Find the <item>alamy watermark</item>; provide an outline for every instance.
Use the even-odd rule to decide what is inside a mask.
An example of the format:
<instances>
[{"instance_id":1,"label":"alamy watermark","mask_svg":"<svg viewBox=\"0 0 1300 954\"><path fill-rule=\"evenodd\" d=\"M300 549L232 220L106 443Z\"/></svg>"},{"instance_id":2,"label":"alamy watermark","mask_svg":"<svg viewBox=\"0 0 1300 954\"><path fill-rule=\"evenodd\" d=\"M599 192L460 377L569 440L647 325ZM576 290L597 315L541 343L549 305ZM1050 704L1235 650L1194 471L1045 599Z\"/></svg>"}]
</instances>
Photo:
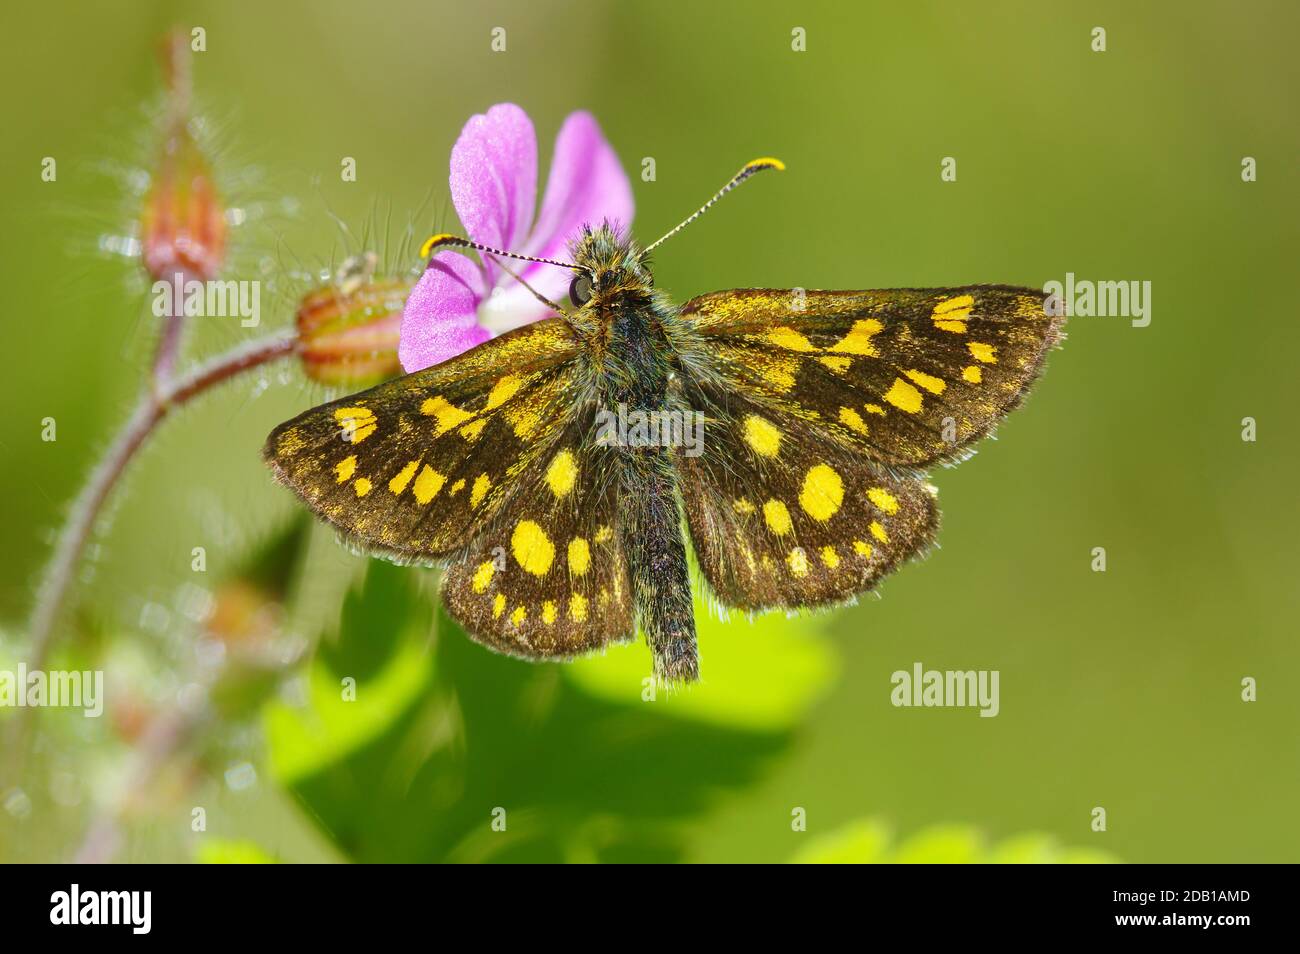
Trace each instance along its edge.
<instances>
[{"instance_id":1,"label":"alamy watermark","mask_svg":"<svg viewBox=\"0 0 1300 954\"><path fill-rule=\"evenodd\" d=\"M130 926L134 935L149 934L151 929L151 890L98 891L81 889L79 884L73 883L68 891L56 891L51 896L50 923L54 925L89 925L93 926L110 925Z\"/></svg>"},{"instance_id":2,"label":"alamy watermark","mask_svg":"<svg viewBox=\"0 0 1300 954\"><path fill-rule=\"evenodd\" d=\"M257 327L260 323L260 281L208 280L187 279L184 273L176 272L171 281L158 280L152 284L153 299L152 304L153 315L160 318L172 316L201 317L238 317L242 327Z\"/></svg>"},{"instance_id":3,"label":"alamy watermark","mask_svg":"<svg viewBox=\"0 0 1300 954\"><path fill-rule=\"evenodd\" d=\"M0 707L26 707L81 708L86 718L97 718L102 714L104 703L103 685L104 675L102 671L60 671L28 670L25 664L20 663L16 671L0 670Z\"/></svg>"},{"instance_id":4,"label":"alamy watermark","mask_svg":"<svg viewBox=\"0 0 1300 954\"><path fill-rule=\"evenodd\" d=\"M1064 282L1054 280L1046 282L1042 289L1046 297L1044 307L1047 315L1071 317L1129 317L1133 327L1147 327L1151 321L1151 301L1152 283L1148 280L1094 281L1076 279L1074 272L1067 272Z\"/></svg>"},{"instance_id":5,"label":"alamy watermark","mask_svg":"<svg viewBox=\"0 0 1300 954\"><path fill-rule=\"evenodd\" d=\"M949 670L925 670L921 662L916 662L910 672L905 670L895 671L891 677L891 702L896 707L978 707L980 717L996 717L1000 710L999 688L1000 670L963 671Z\"/></svg>"},{"instance_id":6,"label":"alamy watermark","mask_svg":"<svg viewBox=\"0 0 1300 954\"><path fill-rule=\"evenodd\" d=\"M704 451L704 413L692 410L630 410L621 402L615 410L601 409L596 414L596 445L601 446L638 447L680 447L686 457L699 457Z\"/></svg>"}]
</instances>

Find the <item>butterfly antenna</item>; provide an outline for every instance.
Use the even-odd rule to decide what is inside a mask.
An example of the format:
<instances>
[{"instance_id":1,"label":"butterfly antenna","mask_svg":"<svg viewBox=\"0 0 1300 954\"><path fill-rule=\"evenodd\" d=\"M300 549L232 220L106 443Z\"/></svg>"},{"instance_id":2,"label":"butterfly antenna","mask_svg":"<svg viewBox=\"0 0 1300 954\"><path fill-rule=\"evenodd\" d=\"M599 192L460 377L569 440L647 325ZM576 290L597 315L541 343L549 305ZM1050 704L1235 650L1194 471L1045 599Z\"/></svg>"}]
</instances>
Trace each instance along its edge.
<instances>
[{"instance_id":1,"label":"butterfly antenna","mask_svg":"<svg viewBox=\"0 0 1300 954\"><path fill-rule=\"evenodd\" d=\"M700 217L724 196L754 174L767 169L784 170L786 165L777 158L765 157L750 161L703 206L667 233L647 247L642 253L643 257Z\"/></svg>"},{"instance_id":2,"label":"butterfly antenna","mask_svg":"<svg viewBox=\"0 0 1300 954\"><path fill-rule=\"evenodd\" d=\"M576 270L576 265L549 259L519 254L494 248L448 233L439 233L427 239L420 248L421 258L428 258L436 248L451 246L469 248L489 255L545 264Z\"/></svg>"}]
</instances>

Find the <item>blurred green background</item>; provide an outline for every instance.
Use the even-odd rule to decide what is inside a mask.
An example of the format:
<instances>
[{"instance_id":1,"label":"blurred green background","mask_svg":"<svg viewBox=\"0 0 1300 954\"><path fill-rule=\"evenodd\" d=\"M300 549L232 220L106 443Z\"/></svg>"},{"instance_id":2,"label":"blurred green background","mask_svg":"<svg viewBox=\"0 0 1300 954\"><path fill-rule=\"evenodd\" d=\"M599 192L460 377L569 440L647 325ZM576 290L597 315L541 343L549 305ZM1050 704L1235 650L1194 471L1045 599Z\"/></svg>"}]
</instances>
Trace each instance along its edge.
<instances>
[{"instance_id":1,"label":"blurred green background","mask_svg":"<svg viewBox=\"0 0 1300 954\"><path fill-rule=\"evenodd\" d=\"M119 819L116 857L132 860L790 860L801 853L904 858L1059 858L1058 849L1134 862L1300 860L1297 505L1286 483L1299 461L1292 362L1300 337L1291 286L1297 251L1296 5L1285 3L694 3L48 4L10 9L0 62L6 124L0 167L6 331L0 669L24 657L23 619L64 508L132 404L156 331L137 266L100 246L131 227L157 123L157 38L173 25L207 29L194 80L229 203L246 209L226 277L265 280L262 330L202 321L188 354L202 357L290 320L296 299L372 231L455 226L446 184L448 152L466 118L500 100L520 103L536 122L543 170L565 114L592 110L633 178L641 238L662 234L753 155L781 156L789 171L752 184L658 254L657 284L678 298L738 286L854 288L1082 279L1152 281L1152 324L1078 317L1031 400L966 464L934 474L945 516L939 549L853 608L818 617L708 623L702 645L705 684L687 693L641 702L642 645L571 667L536 667L491 655L435 619L427 573L368 564L297 521L290 494L273 486L257 452L270 427L327 396L287 365L235 384L168 423L122 485L65 617L62 660L109 671L107 718L42 712L39 752L0 800L0 859L72 858L105 811ZM139 722L166 712L209 658L188 610L237 579L255 579L287 602L277 646L304 658L261 688L226 669L237 699L216 702L184 760L132 795ZM1001 714L890 706L890 673L919 661L929 668L1001 670ZM207 547L208 573L196 583L190 548ZM339 678L358 679L358 702L338 702ZM40 181L41 157L59 159L58 182ZM358 182L339 181L341 157L357 158ZM507 52L490 52L490 29L507 28ZM940 181L942 157L957 158L957 182ZM1245 676L1259 680L1258 702L1240 701ZM42 418L58 420L58 442L41 442ZM1244 156L1258 160L1258 182L1241 181ZM1090 50L1093 27L1107 29L1107 52ZM1093 807L1107 809L1107 832L1090 830ZM641 158L655 157L657 181L640 180ZM1258 441L1241 440L1242 418L1258 421ZM791 51L792 28L806 29L807 52ZM1107 572L1089 567L1096 546L1108 550ZM206 808L206 832L192 831L193 807ZM506 809L506 832L492 831L493 809Z\"/></svg>"}]
</instances>

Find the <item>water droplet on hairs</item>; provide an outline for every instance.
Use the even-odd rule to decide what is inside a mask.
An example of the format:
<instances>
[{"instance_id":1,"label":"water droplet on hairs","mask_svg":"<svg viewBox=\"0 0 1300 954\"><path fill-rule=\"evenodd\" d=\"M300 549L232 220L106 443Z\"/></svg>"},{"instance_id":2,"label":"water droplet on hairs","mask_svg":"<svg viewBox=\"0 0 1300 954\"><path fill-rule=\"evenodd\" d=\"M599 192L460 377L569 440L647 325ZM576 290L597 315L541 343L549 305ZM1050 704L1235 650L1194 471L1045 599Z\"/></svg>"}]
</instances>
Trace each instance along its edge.
<instances>
[{"instance_id":1,"label":"water droplet on hairs","mask_svg":"<svg viewBox=\"0 0 1300 954\"><path fill-rule=\"evenodd\" d=\"M197 683L189 683L178 689L176 697L178 706L184 713L196 714L202 710L207 701L207 694L203 686Z\"/></svg>"},{"instance_id":2,"label":"water droplet on hairs","mask_svg":"<svg viewBox=\"0 0 1300 954\"><path fill-rule=\"evenodd\" d=\"M165 632L169 627L171 619L171 614L166 607L158 603L150 601L143 604L140 611L139 624L140 628L148 632L161 633Z\"/></svg>"},{"instance_id":3,"label":"water droplet on hairs","mask_svg":"<svg viewBox=\"0 0 1300 954\"><path fill-rule=\"evenodd\" d=\"M199 665L205 669L214 670L218 668L224 663L226 656L226 648L225 643L218 639L203 638L196 641L195 652Z\"/></svg>"},{"instance_id":4,"label":"water droplet on hairs","mask_svg":"<svg viewBox=\"0 0 1300 954\"><path fill-rule=\"evenodd\" d=\"M139 256L141 251L141 243L137 238L127 235L121 235L101 234L97 240L97 248L104 253L130 258L135 258Z\"/></svg>"},{"instance_id":5,"label":"water droplet on hairs","mask_svg":"<svg viewBox=\"0 0 1300 954\"><path fill-rule=\"evenodd\" d=\"M245 791L257 785L257 772L252 764L246 761L234 764L227 769L224 776L227 786L233 791Z\"/></svg>"},{"instance_id":6,"label":"water droplet on hairs","mask_svg":"<svg viewBox=\"0 0 1300 954\"><path fill-rule=\"evenodd\" d=\"M78 806L83 801L83 791L79 777L75 773L65 770L61 770L53 773L50 778L49 789L52 799L62 807L71 808Z\"/></svg>"},{"instance_id":7,"label":"water droplet on hairs","mask_svg":"<svg viewBox=\"0 0 1300 954\"><path fill-rule=\"evenodd\" d=\"M304 708L309 704L310 696L308 679L302 675L297 675L283 682L279 692L280 700L292 708Z\"/></svg>"},{"instance_id":8,"label":"water droplet on hairs","mask_svg":"<svg viewBox=\"0 0 1300 954\"><path fill-rule=\"evenodd\" d=\"M12 817L21 821L29 817L32 809L32 803L30 797L20 788L12 788L5 796L3 803L5 811Z\"/></svg>"},{"instance_id":9,"label":"water droplet on hairs","mask_svg":"<svg viewBox=\"0 0 1300 954\"><path fill-rule=\"evenodd\" d=\"M175 602L177 610L184 616L193 622L200 622L210 616L215 603L215 599L210 591L203 587L193 583L184 583L178 590Z\"/></svg>"}]
</instances>

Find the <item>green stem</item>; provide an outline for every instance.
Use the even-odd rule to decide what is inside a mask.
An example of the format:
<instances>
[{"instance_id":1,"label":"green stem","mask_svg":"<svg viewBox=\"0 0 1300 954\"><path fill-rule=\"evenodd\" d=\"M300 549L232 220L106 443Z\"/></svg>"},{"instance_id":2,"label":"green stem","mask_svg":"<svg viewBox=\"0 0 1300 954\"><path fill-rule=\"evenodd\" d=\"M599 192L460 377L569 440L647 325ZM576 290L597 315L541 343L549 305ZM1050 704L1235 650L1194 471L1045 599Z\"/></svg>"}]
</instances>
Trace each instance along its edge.
<instances>
[{"instance_id":1,"label":"green stem","mask_svg":"<svg viewBox=\"0 0 1300 954\"><path fill-rule=\"evenodd\" d=\"M136 407L78 495L41 579L28 630L31 647L28 671L43 670L53 643L59 614L82 554L107 499L135 455L164 418L200 394L251 369L293 353L296 346L296 334L282 333L254 341L221 355L177 377L152 378ZM21 761L31 710L24 708L14 717L15 731L11 754Z\"/></svg>"}]
</instances>

